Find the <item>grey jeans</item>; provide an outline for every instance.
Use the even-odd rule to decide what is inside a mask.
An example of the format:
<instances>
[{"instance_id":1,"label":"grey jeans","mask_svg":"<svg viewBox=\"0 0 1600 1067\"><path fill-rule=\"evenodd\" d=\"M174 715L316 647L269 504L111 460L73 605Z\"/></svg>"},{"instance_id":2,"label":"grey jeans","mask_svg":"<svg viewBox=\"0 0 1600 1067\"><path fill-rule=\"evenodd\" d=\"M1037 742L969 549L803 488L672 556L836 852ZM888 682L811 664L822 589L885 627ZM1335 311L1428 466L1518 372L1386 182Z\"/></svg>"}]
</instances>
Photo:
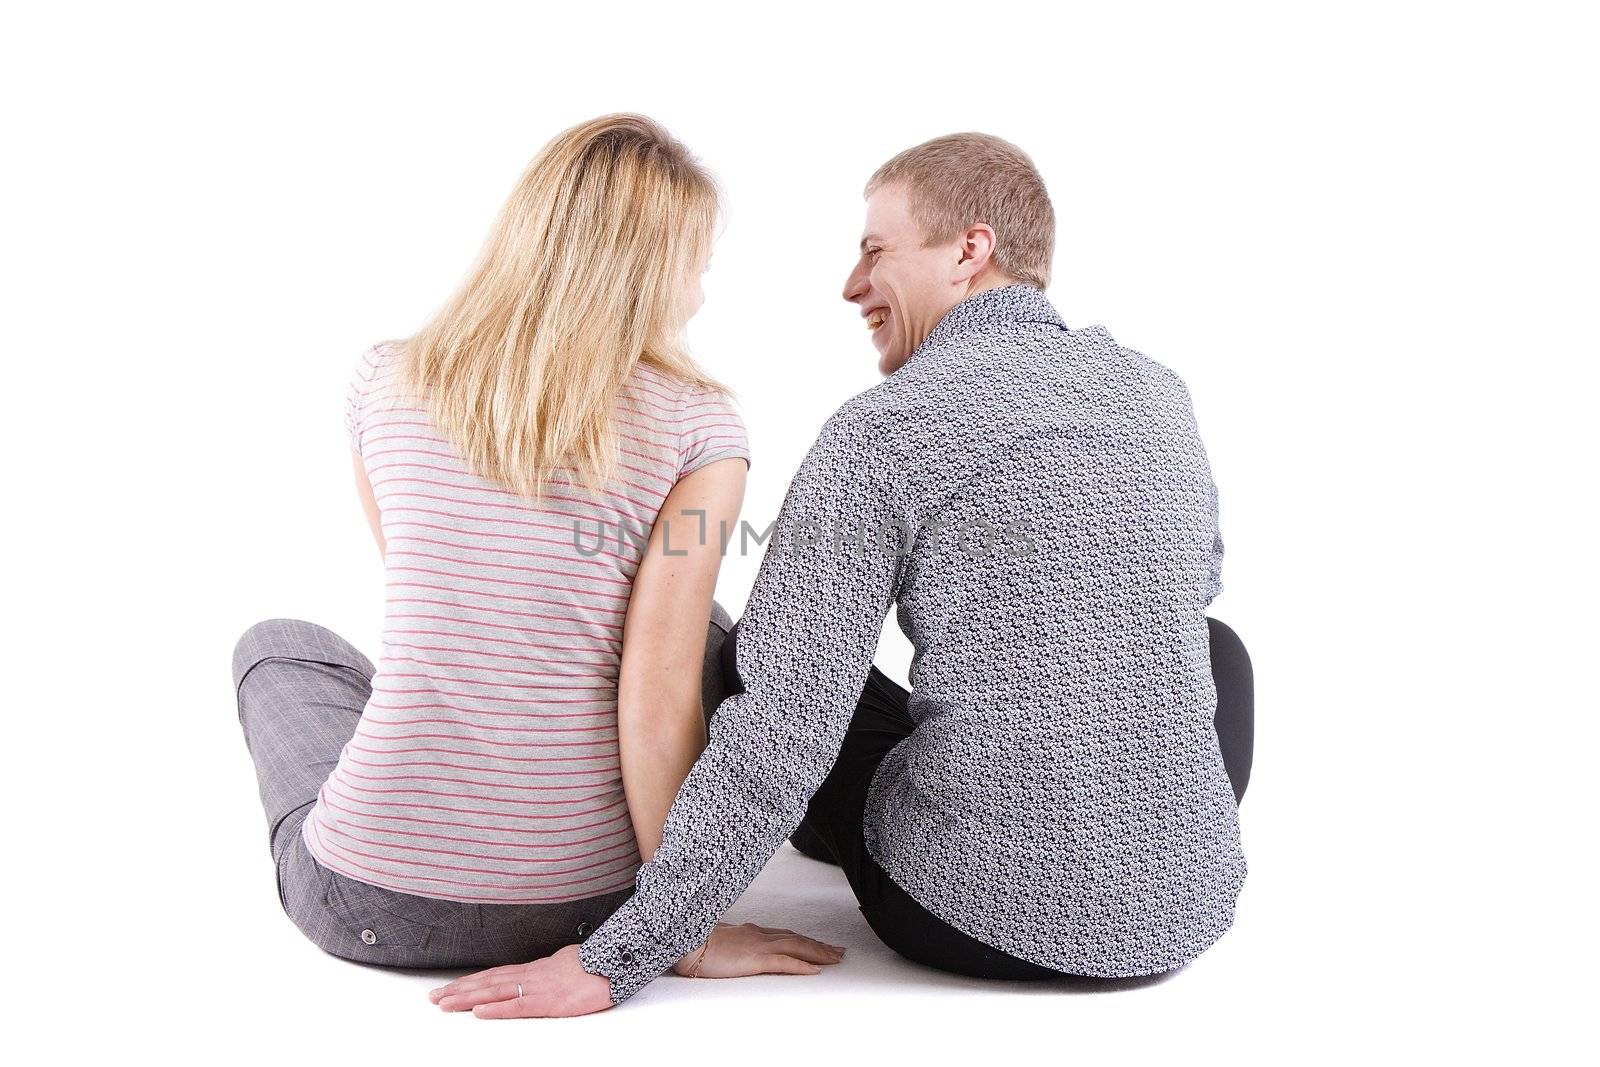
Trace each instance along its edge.
<instances>
[{"instance_id":1,"label":"grey jeans","mask_svg":"<svg viewBox=\"0 0 1600 1067\"><path fill-rule=\"evenodd\" d=\"M252 626L234 648L233 669L238 714L256 770L283 909L312 942L333 955L367 964L428 968L474 968L526 962L582 940L633 893L632 887L609 894L554 904L477 904L417 896L367 885L322 867L307 851L299 832L321 788L355 730L371 690L372 663L353 646L326 628L298 620L274 619ZM704 661L703 700L708 715L725 696L719 653L732 621L722 607L714 602Z\"/></svg>"}]
</instances>

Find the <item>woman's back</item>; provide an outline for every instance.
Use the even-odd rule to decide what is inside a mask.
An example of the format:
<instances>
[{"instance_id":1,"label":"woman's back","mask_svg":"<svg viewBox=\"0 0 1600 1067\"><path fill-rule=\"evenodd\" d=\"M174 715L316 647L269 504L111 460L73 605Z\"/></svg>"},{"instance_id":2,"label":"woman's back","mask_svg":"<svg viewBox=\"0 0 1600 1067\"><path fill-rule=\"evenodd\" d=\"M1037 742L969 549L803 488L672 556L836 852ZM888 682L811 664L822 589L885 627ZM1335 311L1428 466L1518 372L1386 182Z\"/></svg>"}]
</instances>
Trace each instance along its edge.
<instances>
[{"instance_id":1,"label":"woman's back","mask_svg":"<svg viewBox=\"0 0 1600 1067\"><path fill-rule=\"evenodd\" d=\"M402 380L400 346L384 343L364 354L351 384L346 421L381 514L387 586L383 639L370 701L304 825L305 844L321 864L356 880L417 895L498 903L555 902L615 891L631 884L640 859L622 787L617 730L617 690L625 616L634 577L663 501L681 477L715 460L749 457L743 424L725 397L642 365L633 371L612 411L620 458L616 475L600 494L557 481L534 503L474 474Z\"/></svg>"}]
</instances>

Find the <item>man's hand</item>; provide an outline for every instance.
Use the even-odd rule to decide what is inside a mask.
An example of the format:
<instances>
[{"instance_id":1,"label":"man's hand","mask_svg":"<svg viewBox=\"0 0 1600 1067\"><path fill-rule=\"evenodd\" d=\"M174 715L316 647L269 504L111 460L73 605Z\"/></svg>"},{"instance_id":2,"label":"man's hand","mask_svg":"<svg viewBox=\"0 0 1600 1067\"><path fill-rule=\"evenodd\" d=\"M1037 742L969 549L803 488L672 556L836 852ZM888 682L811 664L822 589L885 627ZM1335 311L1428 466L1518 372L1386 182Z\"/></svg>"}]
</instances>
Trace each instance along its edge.
<instances>
[{"instance_id":1,"label":"man's hand","mask_svg":"<svg viewBox=\"0 0 1600 1067\"><path fill-rule=\"evenodd\" d=\"M465 976L431 991L428 998L445 1011L471 1011L478 1018L568 1017L593 1013L612 1007L609 979L587 973L580 964L578 946L570 944L548 957L526 964L502 966ZM846 950L784 929L763 927L750 923L734 925L716 924L705 946L680 960L673 970L677 973L700 978L725 978L764 974L817 974L821 966L839 962Z\"/></svg>"},{"instance_id":2,"label":"man's hand","mask_svg":"<svg viewBox=\"0 0 1600 1067\"><path fill-rule=\"evenodd\" d=\"M821 966L839 962L845 950L786 929L762 927L752 923L733 925L719 923L713 929L703 949L687 955L674 966L674 972L688 977L711 978L729 978L771 973L786 974L817 974Z\"/></svg>"},{"instance_id":3,"label":"man's hand","mask_svg":"<svg viewBox=\"0 0 1600 1067\"><path fill-rule=\"evenodd\" d=\"M498 967L463 977L431 991L429 999L447 1012L471 1010L477 1018L569 1017L593 1013L612 1007L609 979L587 973L580 964L578 945L568 945L548 957L526 964Z\"/></svg>"}]
</instances>

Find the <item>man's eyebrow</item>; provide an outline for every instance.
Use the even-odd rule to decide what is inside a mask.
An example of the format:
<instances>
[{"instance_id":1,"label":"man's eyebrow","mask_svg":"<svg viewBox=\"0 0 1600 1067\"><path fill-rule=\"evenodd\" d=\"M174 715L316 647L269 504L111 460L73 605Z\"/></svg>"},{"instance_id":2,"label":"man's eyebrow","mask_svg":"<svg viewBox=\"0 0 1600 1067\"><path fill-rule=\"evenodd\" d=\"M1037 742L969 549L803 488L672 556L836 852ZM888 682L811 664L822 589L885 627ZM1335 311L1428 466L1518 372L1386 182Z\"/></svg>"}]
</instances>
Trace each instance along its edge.
<instances>
[{"instance_id":1,"label":"man's eyebrow","mask_svg":"<svg viewBox=\"0 0 1600 1067\"><path fill-rule=\"evenodd\" d=\"M865 252L867 245L871 242L881 242L882 238L875 234L869 234L861 238L859 247L862 252Z\"/></svg>"}]
</instances>

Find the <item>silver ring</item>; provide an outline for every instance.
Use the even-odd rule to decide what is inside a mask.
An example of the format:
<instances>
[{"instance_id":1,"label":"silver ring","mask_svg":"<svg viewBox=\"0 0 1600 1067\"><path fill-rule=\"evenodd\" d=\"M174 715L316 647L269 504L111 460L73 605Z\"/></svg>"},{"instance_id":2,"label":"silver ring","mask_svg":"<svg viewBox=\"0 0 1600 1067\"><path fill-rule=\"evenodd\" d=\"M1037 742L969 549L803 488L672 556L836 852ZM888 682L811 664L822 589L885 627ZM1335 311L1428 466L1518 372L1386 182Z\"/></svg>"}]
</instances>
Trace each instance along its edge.
<instances>
[{"instance_id":1,"label":"silver ring","mask_svg":"<svg viewBox=\"0 0 1600 1067\"><path fill-rule=\"evenodd\" d=\"M516 987L517 993L517 999L522 999L524 995L523 985L521 983L517 983Z\"/></svg>"}]
</instances>

